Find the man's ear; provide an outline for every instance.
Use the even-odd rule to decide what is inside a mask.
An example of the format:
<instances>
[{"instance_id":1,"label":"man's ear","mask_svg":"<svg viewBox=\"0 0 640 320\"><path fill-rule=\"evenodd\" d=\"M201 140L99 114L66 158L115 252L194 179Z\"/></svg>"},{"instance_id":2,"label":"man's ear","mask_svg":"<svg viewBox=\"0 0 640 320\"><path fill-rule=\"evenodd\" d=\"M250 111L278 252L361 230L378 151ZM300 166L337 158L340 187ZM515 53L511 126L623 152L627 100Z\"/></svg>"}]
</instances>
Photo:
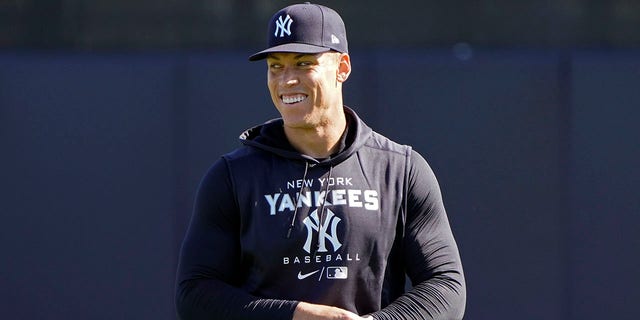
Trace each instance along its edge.
<instances>
[{"instance_id":1,"label":"man's ear","mask_svg":"<svg viewBox=\"0 0 640 320\"><path fill-rule=\"evenodd\" d=\"M350 56L346 53L342 53L339 58L338 62L337 81L342 82L340 83L345 82L348 78L351 72Z\"/></svg>"}]
</instances>

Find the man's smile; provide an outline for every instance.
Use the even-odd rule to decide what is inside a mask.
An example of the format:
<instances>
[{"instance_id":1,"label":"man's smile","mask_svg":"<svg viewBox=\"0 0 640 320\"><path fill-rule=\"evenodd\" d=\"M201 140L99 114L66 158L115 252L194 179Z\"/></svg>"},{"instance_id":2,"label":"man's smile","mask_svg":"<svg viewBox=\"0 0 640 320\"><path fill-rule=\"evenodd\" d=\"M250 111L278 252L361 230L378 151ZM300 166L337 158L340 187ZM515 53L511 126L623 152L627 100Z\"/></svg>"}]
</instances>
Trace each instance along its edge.
<instances>
[{"instance_id":1,"label":"man's smile","mask_svg":"<svg viewBox=\"0 0 640 320\"><path fill-rule=\"evenodd\" d=\"M306 95L302 94L295 94L291 95L281 95L281 100L286 104L292 104L300 102L306 99L307 97Z\"/></svg>"}]
</instances>

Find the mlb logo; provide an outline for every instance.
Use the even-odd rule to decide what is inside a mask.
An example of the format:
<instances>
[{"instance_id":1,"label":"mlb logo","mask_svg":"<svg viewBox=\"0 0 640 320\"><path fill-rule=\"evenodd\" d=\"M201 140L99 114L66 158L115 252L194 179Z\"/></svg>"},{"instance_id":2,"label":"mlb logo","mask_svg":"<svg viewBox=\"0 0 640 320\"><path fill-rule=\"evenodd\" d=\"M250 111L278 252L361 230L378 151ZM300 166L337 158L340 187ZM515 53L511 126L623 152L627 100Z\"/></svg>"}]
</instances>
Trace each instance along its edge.
<instances>
[{"instance_id":1,"label":"mlb logo","mask_svg":"<svg viewBox=\"0 0 640 320\"><path fill-rule=\"evenodd\" d=\"M327 270L327 279L347 279L348 275L348 268L346 267L328 267Z\"/></svg>"}]
</instances>

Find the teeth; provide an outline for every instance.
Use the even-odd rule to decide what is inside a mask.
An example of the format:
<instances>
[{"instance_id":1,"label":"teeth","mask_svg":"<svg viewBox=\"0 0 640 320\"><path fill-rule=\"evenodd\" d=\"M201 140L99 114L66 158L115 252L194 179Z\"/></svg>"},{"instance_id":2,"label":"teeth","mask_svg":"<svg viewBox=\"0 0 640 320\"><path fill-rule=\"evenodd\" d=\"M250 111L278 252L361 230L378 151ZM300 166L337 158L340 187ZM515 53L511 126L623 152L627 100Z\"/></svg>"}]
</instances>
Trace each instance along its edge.
<instances>
[{"instance_id":1,"label":"teeth","mask_svg":"<svg viewBox=\"0 0 640 320\"><path fill-rule=\"evenodd\" d=\"M287 104L291 104L299 102L304 100L307 97L304 95L296 95L292 96L282 96L282 98L283 102Z\"/></svg>"}]
</instances>

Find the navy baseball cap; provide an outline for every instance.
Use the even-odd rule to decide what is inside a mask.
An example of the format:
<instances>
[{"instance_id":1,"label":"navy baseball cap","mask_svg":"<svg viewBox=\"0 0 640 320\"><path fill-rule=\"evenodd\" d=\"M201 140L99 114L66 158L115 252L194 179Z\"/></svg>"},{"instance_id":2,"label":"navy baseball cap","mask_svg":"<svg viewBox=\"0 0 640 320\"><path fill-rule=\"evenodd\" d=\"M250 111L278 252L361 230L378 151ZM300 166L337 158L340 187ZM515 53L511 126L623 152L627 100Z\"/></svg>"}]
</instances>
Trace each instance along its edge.
<instances>
[{"instance_id":1,"label":"navy baseball cap","mask_svg":"<svg viewBox=\"0 0 640 320\"><path fill-rule=\"evenodd\" d=\"M316 53L326 52L332 50L348 54L346 31L343 20L336 11L324 6L307 2L303 4L297 4L286 7L277 12L270 20L268 28L268 48L250 56L249 60L254 61L266 58L267 54L273 52Z\"/></svg>"}]
</instances>

